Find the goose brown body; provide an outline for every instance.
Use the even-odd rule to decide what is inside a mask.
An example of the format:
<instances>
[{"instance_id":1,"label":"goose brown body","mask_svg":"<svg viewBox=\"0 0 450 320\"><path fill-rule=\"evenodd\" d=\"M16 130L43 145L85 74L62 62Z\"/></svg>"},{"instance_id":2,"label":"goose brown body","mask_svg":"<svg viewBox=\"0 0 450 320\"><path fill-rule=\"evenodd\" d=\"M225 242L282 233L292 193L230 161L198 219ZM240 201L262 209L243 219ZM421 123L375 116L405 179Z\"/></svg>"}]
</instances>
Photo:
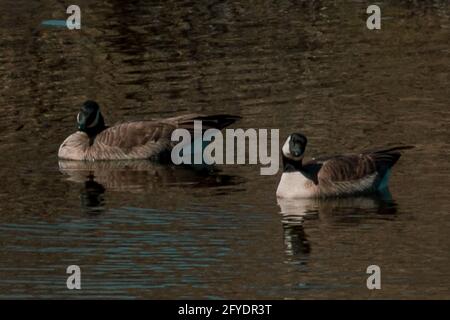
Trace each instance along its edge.
<instances>
[{"instance_id":1,"label":"goose brown body","mask_svg":"<svg viewBox=\"0 0 450 320\"><path fill-rule=\"evenodd\" d=\"M106 129L92 138L84 132L78 131L71 135L61 144L58 154L59 158L70 160L118 160L145 159L153 157L158 155L165 150L169 150L171 146L170 137L172 131L177 127L167 123L160 123L156 121L140 121L136 122L122 123Z\"/></svg>"},{"instance_id":2,"label":"goose brown body","mask_svg":"<svg viewBox=\"0 0 450 320\"><path fill-rule=\"evenodd\" d=\"M120 123L110 127L103 126L97 130L89 130L89 128L95 129L96 123L86 128L83 122L83 129L76 132L66 138L59 148L58 155L59 159L74 160L126 160L149 159L158 159L170 152L174 144L171 140L171 136L173 131L178 128L193 129L195 120L202 120L202 126L204 130L211 128L221 129L236 121L241 117L228 115L216 115L208 116L195 114L186 115L163 119L155 119L143 121L137 121ZM102 118L97 106L91 112L98 112L102 121ZM78 120L84 117L79 115ZM90 115L85 115L88 120Z\"/></svg>"},{"instance_id":3,"label":"goose brown body","mask_svg":"<svg viewBox=\"0 0 450 320\"><path fill-rule=\"evenodd\" d=\"M277 197L283 198L333 197L376 192L387 188L391 169L401 156L400 150L413 148L410 146L400 146L362 152L358 154L347 154L318 158L303 163L303 155L306 145L306 138L299 134L295 134L303 137L294 143L290 143L290 136L283 149L283 173L277 189Z\"/></svg>"}]
</instances>

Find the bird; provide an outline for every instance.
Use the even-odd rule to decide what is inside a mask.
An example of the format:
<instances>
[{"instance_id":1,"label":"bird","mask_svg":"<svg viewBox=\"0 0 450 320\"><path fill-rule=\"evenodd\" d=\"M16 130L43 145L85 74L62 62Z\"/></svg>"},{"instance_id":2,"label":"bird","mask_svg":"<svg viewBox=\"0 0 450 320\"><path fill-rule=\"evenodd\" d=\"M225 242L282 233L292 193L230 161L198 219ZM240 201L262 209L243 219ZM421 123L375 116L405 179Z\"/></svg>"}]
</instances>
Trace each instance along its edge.
<instances>
[{"instance_id":1,"label":"bird","mask_svg":"<svg viewBox=\"0 0 450 320\"><path fill-rule=\"evenodd\" d=\"M400 150L411 149L415 146L407 145L383 148L354 153L344 154L314 158L309 161L303 162L304 155L307 143L307 137L300 133L292 133L287 138L282 148L282 156L283 172L276 193L277 198L294 198L333 197L348 196L379 192L388 188L389 179L392 168L401 156Z\"/></svg>"},{"instance_id":2,"label":"bird","mask_svg":"<svg viewBox=\"0 0 450 320\"><path fill-rule=\"evenodd\" d=\"M155 119L123 122L110 126L106 125L98 103L92 100L84 101L77 116L78 130L66 138L60 146L58 152L58 158L66 160L92 161L101 160L138 160L147 159L161 161L165 161L170 158L170 152L175 142L170 141L172 133L175 129L182 128L194 132L194 121L202 121L202 131L212 128L221 130L241 118L240 116L221 114L213 115L189 114L162 119Z\"/></svg>"}]
</instances>

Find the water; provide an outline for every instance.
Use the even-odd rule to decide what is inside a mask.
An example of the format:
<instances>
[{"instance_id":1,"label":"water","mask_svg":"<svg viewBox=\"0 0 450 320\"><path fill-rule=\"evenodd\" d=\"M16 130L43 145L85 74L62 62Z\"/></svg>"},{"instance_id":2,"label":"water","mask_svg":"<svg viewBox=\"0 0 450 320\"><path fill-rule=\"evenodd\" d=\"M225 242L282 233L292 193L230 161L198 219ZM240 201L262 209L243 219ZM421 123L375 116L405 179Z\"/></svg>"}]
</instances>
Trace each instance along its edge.
<instances>
[{"instance_id":1,"label":"water","mask_svg":"<svg viewBox=\"0 0 450 320\"><path fill-rule=\"evenodd\" d=\"M82 11L82 28L78 31L45 25L41 21L66 19L64 2L57 1L30 2L5 0L0 5L0 78L1 133L0 140L0 298L265 298L288 299L321 298L449 298L450 220L449 105L449 10L448 1L380 1L383 20L380 32L365 29L365 1L270 1L248 2L104 1L97 4L82 0L77 2ZM361 150L375 145L414 144L416 149L405 152L392 174L390 195L323 201L276 202L275 192L279 176L260 176L258 166L221 166L218 173L208 174L145 162L85 165L57 162L57 150L63 139L75 130L75 117L81 103L87 98L98 100L108 122L170 116L188 112L240 114L243 118L238 125L243 128L279 128L281 138L294 131L303 131L309 138L308 155L319 155ZM82 268L82 291L66 290L66 268L73 263ZM366 268L375 263L382 270L382 290L371 291L366 288Z\"/></svg>"}]
</instances>

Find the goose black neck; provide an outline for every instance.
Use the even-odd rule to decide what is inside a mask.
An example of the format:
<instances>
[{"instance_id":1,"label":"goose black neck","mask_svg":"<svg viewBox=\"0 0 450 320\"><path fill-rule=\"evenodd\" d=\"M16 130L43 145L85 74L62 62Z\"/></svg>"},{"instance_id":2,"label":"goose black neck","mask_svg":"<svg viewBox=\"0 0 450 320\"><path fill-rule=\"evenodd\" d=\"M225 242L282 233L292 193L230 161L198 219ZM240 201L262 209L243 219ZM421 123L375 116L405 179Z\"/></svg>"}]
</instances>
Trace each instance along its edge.
<instances>
[{"instance_id":1,"label":"goose black neck","mask_svg":"<svg viewBox=\"0 0 450 320\"><path fill-rule=\"evenodd\" d=\"M283 172L289 172L302 171L302 160L293 160L283 155L282 156Z\"/></svg>"},{"instance_id":2,"label":"goose black neck","mask_svg":"<svg viewBox=\"0 0 450 320\"><path fill-rule=\"evenodd\" d=\"M105 125L104 119L102 115L100 113L99 118L97 123L95 126L91 128L87 128L84 130L83 130L91 139L95 138L95 136L107 128Z\"/></svg>"}]
</instances>

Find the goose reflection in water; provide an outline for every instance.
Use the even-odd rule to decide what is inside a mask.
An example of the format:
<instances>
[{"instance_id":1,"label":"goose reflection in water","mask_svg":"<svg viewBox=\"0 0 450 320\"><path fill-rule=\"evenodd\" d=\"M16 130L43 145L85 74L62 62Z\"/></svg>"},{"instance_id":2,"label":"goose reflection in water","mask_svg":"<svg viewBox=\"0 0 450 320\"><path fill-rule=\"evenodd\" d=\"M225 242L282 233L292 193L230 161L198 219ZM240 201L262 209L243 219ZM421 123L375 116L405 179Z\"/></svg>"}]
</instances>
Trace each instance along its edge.
<instances>
[{"instance_id":1,"label":"goose reflection in water","mask_svg":"<svg viewBox=\"0 0 450 320\"><path fill-rule=\"evenodd\" d=\"M104 195L107 191L137 194L145 194L156 199L169 192L178 192L178 198L183 198L186 193L183 189L187 188L191 189L214 188L214 190L197 196L208 196L213 192L223 192L222 188L241 184L244 180L240 177L222 174L217 170L213 168L199 170L189 167L164 165L145 160L113 161L81 161L59 160L59 168L61 173L67 176L66 180L85 185L81 192L81 205L88 213L101 213L105 207L105 200ZM227 192L238 190L236 189L227 189Z\"/></svg>"},{"instance_id":2,"label":"goose reflection in water","mask_svg":"<svg viewBox=\"0 0 450 320\"><path fill-rule=\"evenodd\" d=\"M397 206L389 191L385 190L384 192L375 194L355 197L327 198L287 199L278 198L278 204L281 210L285 246L286 246L286 255L295 257L303 261L311 251L311 246L305 231L305 221L310 220L318 220L320 217L320 223L331 224L348 224L346 225L358 224L368 219L392 219L395 215L397 211Z\"/></svg>"},{"instance_id":3,"label":"goose reflection in water","mask_svg":"<svg viewBox=\"0 0 450 320\"><path fill-rule=\"evenodd\" d=\"M106 190L103 185L96 182L93 175L88 175L88 179L84 184L84 188L81 192L81 204L82 208L84 208L87 213L92 214L101 214L104 210L104 198L103 194L104 194Z\"/></svg>"}]
</instances>

